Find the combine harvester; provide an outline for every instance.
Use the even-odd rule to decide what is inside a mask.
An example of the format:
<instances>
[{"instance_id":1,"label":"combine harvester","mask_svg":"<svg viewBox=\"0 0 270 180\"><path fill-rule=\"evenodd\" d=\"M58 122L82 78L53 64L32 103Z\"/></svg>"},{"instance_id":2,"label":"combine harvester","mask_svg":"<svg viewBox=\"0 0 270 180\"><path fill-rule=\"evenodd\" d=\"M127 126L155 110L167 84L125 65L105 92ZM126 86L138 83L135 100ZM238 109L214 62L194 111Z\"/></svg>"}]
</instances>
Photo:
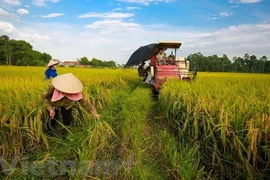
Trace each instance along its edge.
<instances>
[{"instance_id":1,"label":"combine harvester","mask_svg":"<svg viewBox=\"0 0 270 180\"><path fill-rule=\"evenodd\" d=\"M150 44L145 46L142 46L135 51L130 57L125 66L126 67L134 66L139 65L138 70L138 74L140 77L144 77L144 82L152 85L153 94L158 95L163 83L169 78L173 78L190 82L195 80L197 73L196 69L194 72L189 72L189 61L182 57L177 57L176 53L178 48L179 49L182 44L183 43L171 41L160 41L162 42ZM169 56L165 56L162 60L158 60L157 56L159 49L163 49L164 51L169 50L173 50ZM149 65L148 66L144 63L147 62L147 60Z\"/></svg>"}]
</instances>

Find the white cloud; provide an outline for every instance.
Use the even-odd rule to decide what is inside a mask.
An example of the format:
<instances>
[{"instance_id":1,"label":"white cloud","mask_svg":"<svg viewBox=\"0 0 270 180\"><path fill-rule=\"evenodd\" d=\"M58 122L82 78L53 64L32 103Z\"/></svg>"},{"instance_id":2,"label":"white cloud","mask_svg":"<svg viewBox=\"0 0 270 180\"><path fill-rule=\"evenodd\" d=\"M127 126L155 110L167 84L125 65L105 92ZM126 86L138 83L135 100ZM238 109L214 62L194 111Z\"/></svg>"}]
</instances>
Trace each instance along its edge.
<instances>
[{"instance_id":1,"label":"white cloud","mask_svg":"<svg viewBox=\"0 0 270 180\"><path fill-rule=\"evenodd\" d=\"M231 16L234 14L227 12L221 12L218 14L213 14L212 17L207 18L207 20L216 20L220 18L225 17Z\"/></svg>"},{"instance_id":2,"label":"white cloud","mask_svg":"<svg viewBox=\"0 0 270 180\"><path fill-rule=\"evenodd\" d=\"M127 5L126 10L137 10L142 8L139 7L134 7L128 6Z\"/></svg>"},{"instance_id":3,"label":"white cloud","mask_svg":"<svg viewBox=\"0 0 270 180\"><path fill-rule=\"evenodd\" d=\"M270 58L270 24L265 24L232 26L215 31L206 31L199 29L198 30L185 28L185 30L168 26L156 25L146 26L136 25L129 29L115 27L117 23L107 22L92 24L89 30L92 28L99 28L102 35L96 36L92 40L96 42L100 42L100 47L93 47L96 52L102 52L102 50L106 44L110 44L112 51L107 53L111 56L102 55L98 55L104 59L109 58L117 61L120 63L125 63L134 50L143 45L157 42L161 40L171 40L183 42L179 56L185 56L185 57L192 53L201 52L205 55L211 55L216 54L220 56L227 54L232 59L233 56L242 56L246 53L254 54L258 57L265 55ZM93 37L97 29L93 29L89 32L89 36ZM97 56L97 55L89 53L90 58ZM103 38L105 38L107 42L102 42ZM112 26L112 29L105 27ZM110 36L105 36L107 32ZM116 51L119 53L112 53ZM85 39L91 39L90 37ZM157 27L159 27L157 31Z\"/></svg>"},{"instance_id":4,"label":"white cloud","mask_svg":"<svg viewBox=\"0 0 270 180\"><path fill-rule=\"evenodd\" d=\"M136 29L139 25L139 24L131 22L124 22L120 19L112 19L114 20L108 19L104 19L106 20L96 21L91 24L86 26L87 29L91 29L96 30L98 31L95 33L102 34L107 34L105 35L112 34L120 34L124 32L125 31L130 31Z\"/></svg>"},{"instance_id":5,"label":"white cloud","mask_svg":"<svg viewBox=\"0 0 270 180\"><path fill-rule=\"evenodd\" d=\"M33 0L32 3L33 5L41 7L45 6L46 4L44 0Z\"/></svg>"},{"instance_id":6,"label":"white cloud","mask_svg":"<svg viewBox=\"0 0 270 180\"><path fill-rule=\"evenodd\" d=\"M139 26L139 24L130 22L124 22L121 20L117 19L113 20L107 19L106 20L98 21L96 21L90 25L87 25L86 28L101 29L112 27L122 28L125 27L135 27Z\"/></svg>"},{"instance_id":7,"label":"white cloud","mask_svg":"<svg viewBox=\"0 0 270 180\"><path fill-rule=\"evenodd\" d=\"M215 16L213 17L207 18L207 20L215 20L219 19Z\"/></svg>"},{"instance_id":8,"label":"white cloud","mask_svg":"<svg viewBox=\"0 0 270 180\"><path fill-rule=\"evenodd\" d=\"M37 42L42 43L50 40L51 39L50 36L46 35L41 35L34 30L30 29L28 29L18 32L17 37L19 39L23 39L30 42Z\"/></svg>"},{"instance_id":9,"label":"white cloud","mask_svg":"<svg viewBox=\"0 0 270 180\"><path fill-rule=\"evenodd\" d=\"M237 8L240 7L238 6L240 5L235 5L230 8L234 8L232 9Z\"/></svg>"},{"instance_id":10,"label":"white cloud","mask_svg":"<svg viewBox=\"0 0 270 180\"><path fill-rule=\"evenodd\" d=\"M0 34L8 30L10 38L30 41L33 48L41 52L45 52L60 60L74 60L85 56L90 59L94 57L104 60L113 60L120 64L125 63L133 52L135 50L141 46L163 40L170 40L179 41L183 43L177 55L186 57L192 53L201 52L206 56L216 54L220 56L227 54L231 60L233 56L242 56L246 53L260 57L265 55L270 59L270 24L248 24L236 26L232 26L222 29L217 30L201 29L202 28L194 29L157 24L145 26L139 24L116 19L103 19L100 21L96 21L88 26L88 28L83 28L79 26L73 26L69 24L58 23L48 24L35 24L27 25L28 28L24 27L15 27L11 24L7 22L0 22Z\"/></svg>"},{"instance_id":11,"label":"white cloud","mask_svg":"<svg viewBox=\"0 0 270 180\"><path fill-rule=\"evenodd\" d=\"M262 25L246 25L232 26L217 31L211 32L199 33L195 33L195 34L190 36L189 38L198 40L198 45L213 45L219 43L220 45L228 43L230 45L242 43L250 43L251 39L256 38L259 36L267 35L268 37L270 34L270 24L266 25L260 24Z\"/></svg>"},{"instance_id":12,"label":"white cloud","mask_svg":"<svg viewBox=\"0 0 270 180\"><path fill-rule=\"evenodd\" d=\"M258 3L262 1L263 0L229 0L229 3L241 3L245 4L252 3Z\"/></svg>"},{"instance_id":13,"label":"white cloud","mask_svg":"<svg viewBox=\"0 0 270 180\"><path fill-rule=\"evenodd\" d=\"M21 4L20 0L1 0L2 2L8 5L13 6L19 6Z\"/></svg>"},{"instance_id":14,"label":"white cloud","mask_svg":"<svg viewBox=\"0 0 270 180\"><path fill-rule=\"evenodd\" d=\"M128 18L134 16L134 14L128 13L113 12L105 13L101 13L89 12L91 13L82 14L77 17L78 18L117 18L115 19Z\"/></svg>"},{"instance_id":15,"label":"white cloud","mask_svg":"<svg viewBox=\"0 0 270 180\"><path fill-rule=\"evenodd\" d=\"M168 3L176 1L177 0L117 0L119 1L131 3L134 3L146 5L160 3Z\"/></svg>"},{"instance_id":16,"label":"white cloud","mask_svg":"<svg viewBox=\"0 0 270 180\"><path fill-rule=\"evenodd\" d=\"M19 14L22 15L29 14L29 11L25 9L21 9L23 8L17 10L18 15Z\"/></svg>"},{"instance_id":17,"label":"white cloud","mask_svg":"<svg viewBox=\"0 0 270 180\"><path fill-rule=\"evenodd\" d=\"M23 40L31 42L38 42L42 43L51 39L50 38L48 35L41 35L34 30L32 29L27 29L21 28L19 29L15 27L10 23L8 22L0 21L0 34L5 34L7 33L10 38L15 39Z\"/></svg>"},{"instance_id":18,"label":"white cloud","mask_svg":"<svg viewBox=\"0 0 270 180\"><path fill-rule=\"evenodd\" d=\"M9 16L11 13L1 8L0 9L0 15L3 16Z\"/></svg>"},{"instance_id":19,"label":"white cloud","mask_svg":"<svg viewBox=\"0 0 270 180\"><path fill-rule=\"evenodd\" d=\"M124 9L120 8L117 8L113 9L113 11L122 11Z\"/></svg>"},{"instance_id":20,"label":"white cloud","mask_svg":"<svg viewBox=\"0 0 270 180\"><path fill-rule=\"evenodd\" d=\"M226 12L223 12L219 13L219 16L224 17L231 16L232 14L233 13Z\"/></svg>"},{"instance_id":21,"label":"white cloud","mask_svg":"<svg viewBox=\"0 0 270 180\"><path fill-rule=\"evenodd\" d=\"M65 15L62 13L53 13L46 15L40 17L45 18L54 18Z\"/></svg>"},{"instance_id":22,"label":"white cloud","mask_svg":"<svg viewBox=\"0 0 270 180\"><path fill-rule=\"evenodd\" d=\"M39 7L42 7L46 6L46 2L58 3L60 0L32 0L32 4Z\"/></svg>"},{"instance_id":23,"label":"white cloud","mask_svg":"<svg viewBox=\"0 0 270 180\"><path fill-rule=\"evenodd\" d=\"M230 57L235 56L242 56L246 53L254 54L260 56L265 55L269 56L270 55L267 49L270 49L270 24L259 24L255 25L249 24L247 25L231 26L227 28L212 32L198 33L195 32L194 35L190 35L186 37L186 42L188 46L197 45L191 49L194 51L201 52L208 55L215 54L220 54L218 55L226 54Z\"/></svg>"},{"instance_id":24,"label":"white cloud","mask_svg":"<svg viewBox=\"0 0 270 180\"><path fill-rule=\"evenodd\" d=\"M27 8L31 7L29 5L25 5L26 9Z\"/></svg>"},{"instance_id":25,"label":"white cloud","mask_svg":"<svg viewBox=\"0 0 270 180\"><path fill-rule=\"evenodd\" d=\"M16 19L17 17L15 14L5 10L1 8L0 9L0 16L3 17L7 18Z\"/></svg>"},{"instance_id":26,"label":"white cloud","mask_svg":"<svg viewBox=\"0 0 270 180\"><path fill-rule=\"evenodd\" d=\"M12 25L12 24L8 22L0 21L0 33L2 31L4 33L12 33L18 30Z\"/></svg>"}]
</instances>

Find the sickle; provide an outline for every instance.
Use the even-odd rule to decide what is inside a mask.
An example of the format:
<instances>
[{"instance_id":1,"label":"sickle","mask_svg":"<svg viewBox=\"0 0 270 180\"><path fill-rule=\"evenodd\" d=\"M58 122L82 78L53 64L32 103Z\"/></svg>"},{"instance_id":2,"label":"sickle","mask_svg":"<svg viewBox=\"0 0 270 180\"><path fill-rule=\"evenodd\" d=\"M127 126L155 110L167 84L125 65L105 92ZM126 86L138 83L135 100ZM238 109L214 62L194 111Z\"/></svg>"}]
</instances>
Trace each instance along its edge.
<instances>
[{"instance_id":1,"label":"sickle","mask_svg":"<svg viewBox=\"0 0 270 180\"><path fill-rule=\"evenodd\" d=\"M49 129L53 131L55 131L53 127L52 126L51 122L54 118L55 117L50 117L48 123ZM55 113L55 107L51 108L54 110Z\"/></svg>"},{"instance_id":2,"label":"sickle","mask_svg":"<svg viewBox=\"0 0 270 180\"><path fill-rule=\"evenodd\" d=\"M51 121L55 118L51 118L50 116L48 123L49 129L55 132L55 131L52 126Z\"/></svg>"}]
</instances>

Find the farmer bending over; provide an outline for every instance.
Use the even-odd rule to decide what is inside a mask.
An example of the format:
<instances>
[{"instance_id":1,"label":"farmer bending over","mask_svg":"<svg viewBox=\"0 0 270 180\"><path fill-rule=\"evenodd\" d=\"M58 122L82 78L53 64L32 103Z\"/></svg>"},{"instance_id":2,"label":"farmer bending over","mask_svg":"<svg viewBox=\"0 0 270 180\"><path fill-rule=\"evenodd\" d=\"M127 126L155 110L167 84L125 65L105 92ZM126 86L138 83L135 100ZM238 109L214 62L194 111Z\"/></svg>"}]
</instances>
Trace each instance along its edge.
<instances>
[{"instance_id":1,"label":"farmer bending over","mask_svg":"<svg viewBox=\"0 0 270 180\"><path fill-rule=\"evenodd\" d=\"M77 102L87 111L91 113L96 119L100 119L100 117L95 108L86 97L84 97L82 93L83 87L82 83L80 82L78 78L71 73L67 73L56 77L52 80L52 85L49 86L46 92L44 92L41 96L42 100L44 101L47 109L48 110L50 119L47 125L47 128L51 128L55 126L56 122L55 118L57 114L61 112L63 119L63 123L65 126L69 126L73 120L72 111L72 106Z\"/></svg>"}]
</instances>

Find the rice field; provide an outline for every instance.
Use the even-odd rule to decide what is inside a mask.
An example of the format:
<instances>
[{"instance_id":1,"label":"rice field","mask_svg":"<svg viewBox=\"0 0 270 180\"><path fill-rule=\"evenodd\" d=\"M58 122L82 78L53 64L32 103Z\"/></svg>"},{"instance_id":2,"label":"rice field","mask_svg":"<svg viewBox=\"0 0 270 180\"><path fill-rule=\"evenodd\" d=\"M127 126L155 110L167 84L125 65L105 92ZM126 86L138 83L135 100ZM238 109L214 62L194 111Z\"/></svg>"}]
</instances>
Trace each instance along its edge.
<instances>
[{"instance_id":1,"label":"rice field","mask_svg":"<svg viewBox=\"0 0 270 180\"><path fill-rule=\"evenodd\" d=\"M66 138L61 137L61 124L59 124L55 135L49 136L44 131L44 118L46 114L44 104L40 99L40 95L48 86L51 82L43 80L45 68L39 67L20 67L0 66L0 133L0 153L0 179L118 179L252 179L266 179L270 174L270 76L261 74L211 73L198 73L197 80L193 83L169 80L165 83L157 100L152 98L151 90L147 84L143 84L134 69L100 69L78 68L57 68L59 74L71 72L79 78L84 86L84 93L96 107L101 116L101 120L96 120L87 112L78 105L73 109L74 123L72 127L68 127L68 134Z\"/></svg>"}]
</instances>

